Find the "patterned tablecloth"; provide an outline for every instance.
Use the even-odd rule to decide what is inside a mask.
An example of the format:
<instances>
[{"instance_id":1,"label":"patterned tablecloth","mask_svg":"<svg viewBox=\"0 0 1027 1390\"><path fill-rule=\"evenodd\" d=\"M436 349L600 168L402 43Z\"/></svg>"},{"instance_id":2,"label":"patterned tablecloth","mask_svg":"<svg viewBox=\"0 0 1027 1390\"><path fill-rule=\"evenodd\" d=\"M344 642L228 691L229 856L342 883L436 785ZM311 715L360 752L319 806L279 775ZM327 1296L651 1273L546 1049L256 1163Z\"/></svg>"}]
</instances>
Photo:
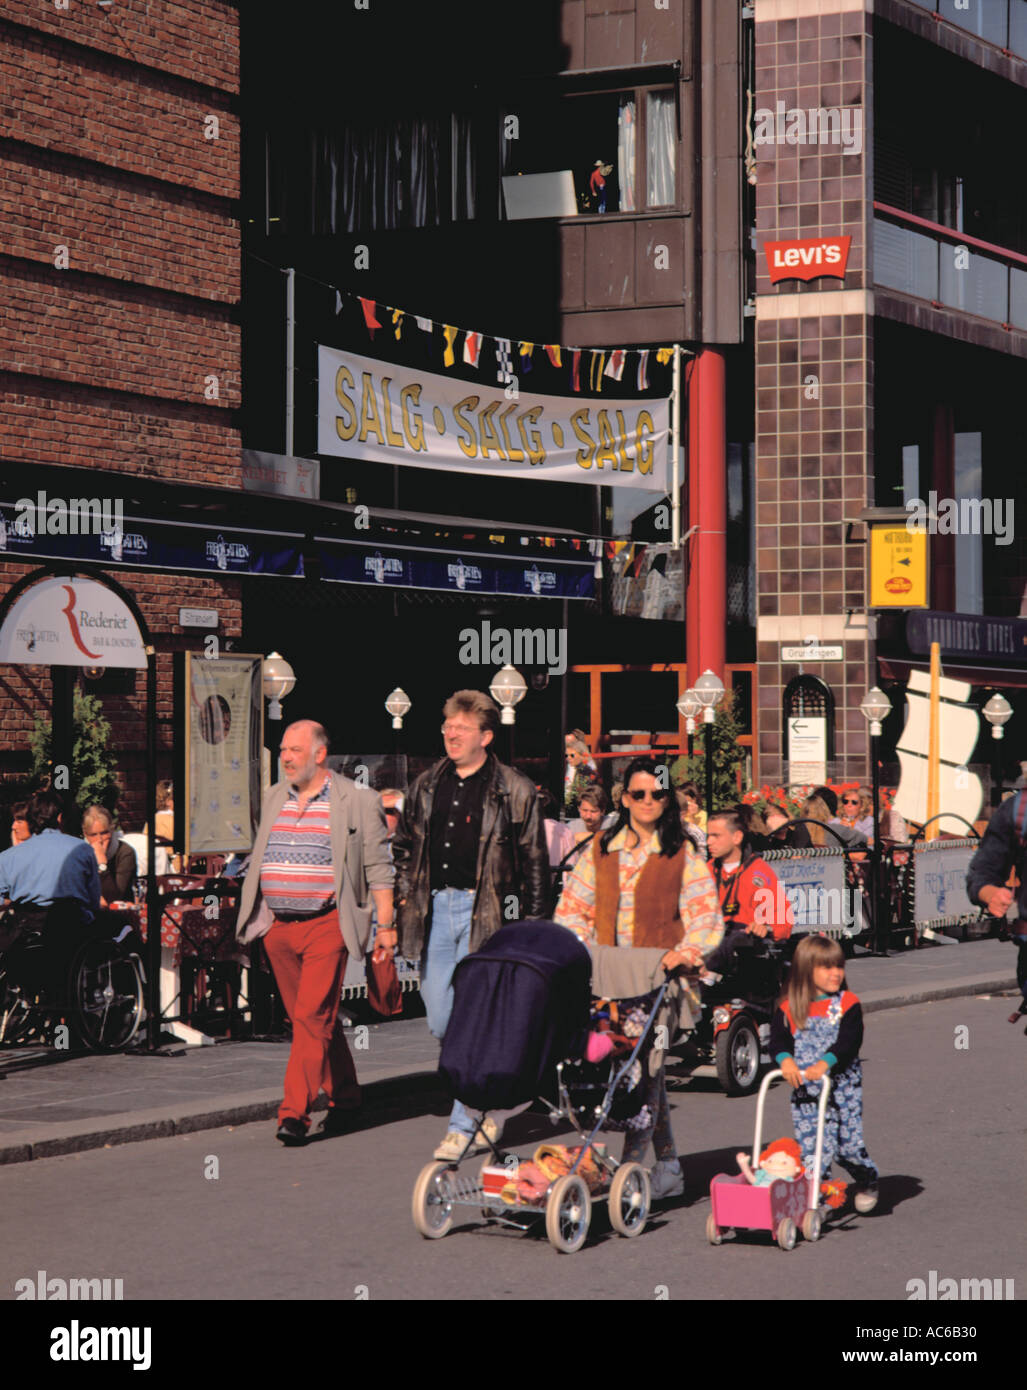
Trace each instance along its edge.
<instances>
[{"instance_id":1,"label":"patterned tablecloth","mask_svg":"<svg viewBox=\"0 0 1027 1390\"><path fill-rule=\"evenodd\" d=\"M198 902L165 903L161 920L161 946L174 950L174 966L179 966L183 956L200 957L208 961L237 961L243 964L249 964L248 948L240 946L235 939L237 910L234 906L218 905L218 917L212 918L209 914L213 909ZM130 919L145 942L148 934L148 913L146 903L119 902L110 904L110 909Z\"/></svg>"}]
</instances>

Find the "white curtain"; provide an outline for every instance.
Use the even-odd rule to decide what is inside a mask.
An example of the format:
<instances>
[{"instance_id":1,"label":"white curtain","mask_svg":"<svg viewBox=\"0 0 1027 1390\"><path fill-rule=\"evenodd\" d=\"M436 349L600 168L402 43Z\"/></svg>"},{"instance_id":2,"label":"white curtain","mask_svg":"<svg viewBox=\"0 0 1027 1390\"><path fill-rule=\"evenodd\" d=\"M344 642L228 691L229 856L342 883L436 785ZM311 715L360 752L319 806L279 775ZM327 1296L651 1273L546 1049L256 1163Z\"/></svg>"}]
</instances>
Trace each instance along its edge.
<instances>
[{"instance_id":1,"label":"white curtain","mask_svg":"<svg viewBox=\"0 0 1027 1390\"><path fill-rule=\"evenodd\" d=\"M647 207L673 206L675 200L676 137L675 96L673 90L647 93Z\"/></svg>"},{"instance_id":2,"label":"white curtain","mask_svg":"<svg viewBox=\"0 0 1027 1390\"><path fill-rule=\"evenodd\" d=\"M617 174L620 192L619 210L623 212L636 211L635 179L636 175L635 105L634 97L623 97L620 103L618 115L618 159Z\"/></svg>"}]
</instances>

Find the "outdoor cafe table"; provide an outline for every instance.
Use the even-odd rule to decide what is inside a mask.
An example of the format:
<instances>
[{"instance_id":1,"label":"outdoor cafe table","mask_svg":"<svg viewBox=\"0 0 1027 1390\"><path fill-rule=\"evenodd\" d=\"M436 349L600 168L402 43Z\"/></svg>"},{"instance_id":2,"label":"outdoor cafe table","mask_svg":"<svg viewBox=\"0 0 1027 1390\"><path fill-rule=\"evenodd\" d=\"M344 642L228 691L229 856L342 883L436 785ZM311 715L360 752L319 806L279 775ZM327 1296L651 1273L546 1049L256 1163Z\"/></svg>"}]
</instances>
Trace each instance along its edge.
<instances>
[{"instance_id":1,"label":"outdoor cafe table","mask_svg":"<svg viewBox=\"0 0 1027 1390\"><path fill-rule=\"evenodd\" d=\"M217 917L209 917L203 898L210 893L210 880L203 878L191 879L175 876L162 893L161 936L160 1001L162 1018L172 1010L181 993L181 964L183 956L200 957L207 961L233 961L249 967L249 952L235 941L236 907L220 904ZM111 902L110 910L122 916L136 928L144 942L148 939L148 910L145 902ZM180 1018L169 1018L162 1026L181 1040L194 1045L213 1044L214 1039L184 1023Z\"/></svg>"}]
</instances>

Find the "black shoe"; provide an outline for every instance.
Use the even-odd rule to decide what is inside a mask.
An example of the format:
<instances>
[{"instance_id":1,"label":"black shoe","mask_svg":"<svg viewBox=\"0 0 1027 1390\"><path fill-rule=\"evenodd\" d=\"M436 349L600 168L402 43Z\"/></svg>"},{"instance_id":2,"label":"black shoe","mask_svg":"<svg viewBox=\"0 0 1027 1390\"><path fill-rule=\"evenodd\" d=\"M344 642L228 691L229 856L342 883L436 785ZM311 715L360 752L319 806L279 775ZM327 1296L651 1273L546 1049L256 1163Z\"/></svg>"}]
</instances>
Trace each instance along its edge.
<instances>
[{"instance_id":1,"label":"black shoe","mask_svg":"<svg viewBox=\"0 0 1027 1390\"><path fill-rule=\"evenodd\" d=\"M351 1132L354 1117L356 1113L356 1107L345 1108L347 1107L330 1106L318 1131L319 1136L331 1137Z\"/></svg>"},{"instance_id":2,"label":"black shoe","mask_svg":"<svg viewBox=\"0 0 1027 1390\"><path fill-rule=\"evenodd\" d=\"M308 1136L306 1127L301 1120L289 1117L281 1121L276 1137L280 1141L287 1147L297 1147L306 1144Z\"/></svg>"}]
</instances>

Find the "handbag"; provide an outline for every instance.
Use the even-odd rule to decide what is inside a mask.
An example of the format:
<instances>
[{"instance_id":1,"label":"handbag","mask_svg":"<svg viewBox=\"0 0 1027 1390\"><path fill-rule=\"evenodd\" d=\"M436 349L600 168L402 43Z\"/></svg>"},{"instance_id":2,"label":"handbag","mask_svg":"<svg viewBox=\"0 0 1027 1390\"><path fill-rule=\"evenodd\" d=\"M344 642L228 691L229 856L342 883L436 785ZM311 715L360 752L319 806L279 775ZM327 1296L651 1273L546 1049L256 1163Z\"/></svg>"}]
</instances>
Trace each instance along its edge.
<instances>
[{"instance_id":1,"label":"handbag","mask_svg":"<svg viewBox=\"0 0 1027 1390\"><path fill-rule=\"evenodd\" d=\"M385 1017L393 1017L401 1013L403 1008L402 993L393 957L390 951L384 948L377 948L366 960L367 997L371 1008L377 1013Z\"/></svg>"}]
</instances>

